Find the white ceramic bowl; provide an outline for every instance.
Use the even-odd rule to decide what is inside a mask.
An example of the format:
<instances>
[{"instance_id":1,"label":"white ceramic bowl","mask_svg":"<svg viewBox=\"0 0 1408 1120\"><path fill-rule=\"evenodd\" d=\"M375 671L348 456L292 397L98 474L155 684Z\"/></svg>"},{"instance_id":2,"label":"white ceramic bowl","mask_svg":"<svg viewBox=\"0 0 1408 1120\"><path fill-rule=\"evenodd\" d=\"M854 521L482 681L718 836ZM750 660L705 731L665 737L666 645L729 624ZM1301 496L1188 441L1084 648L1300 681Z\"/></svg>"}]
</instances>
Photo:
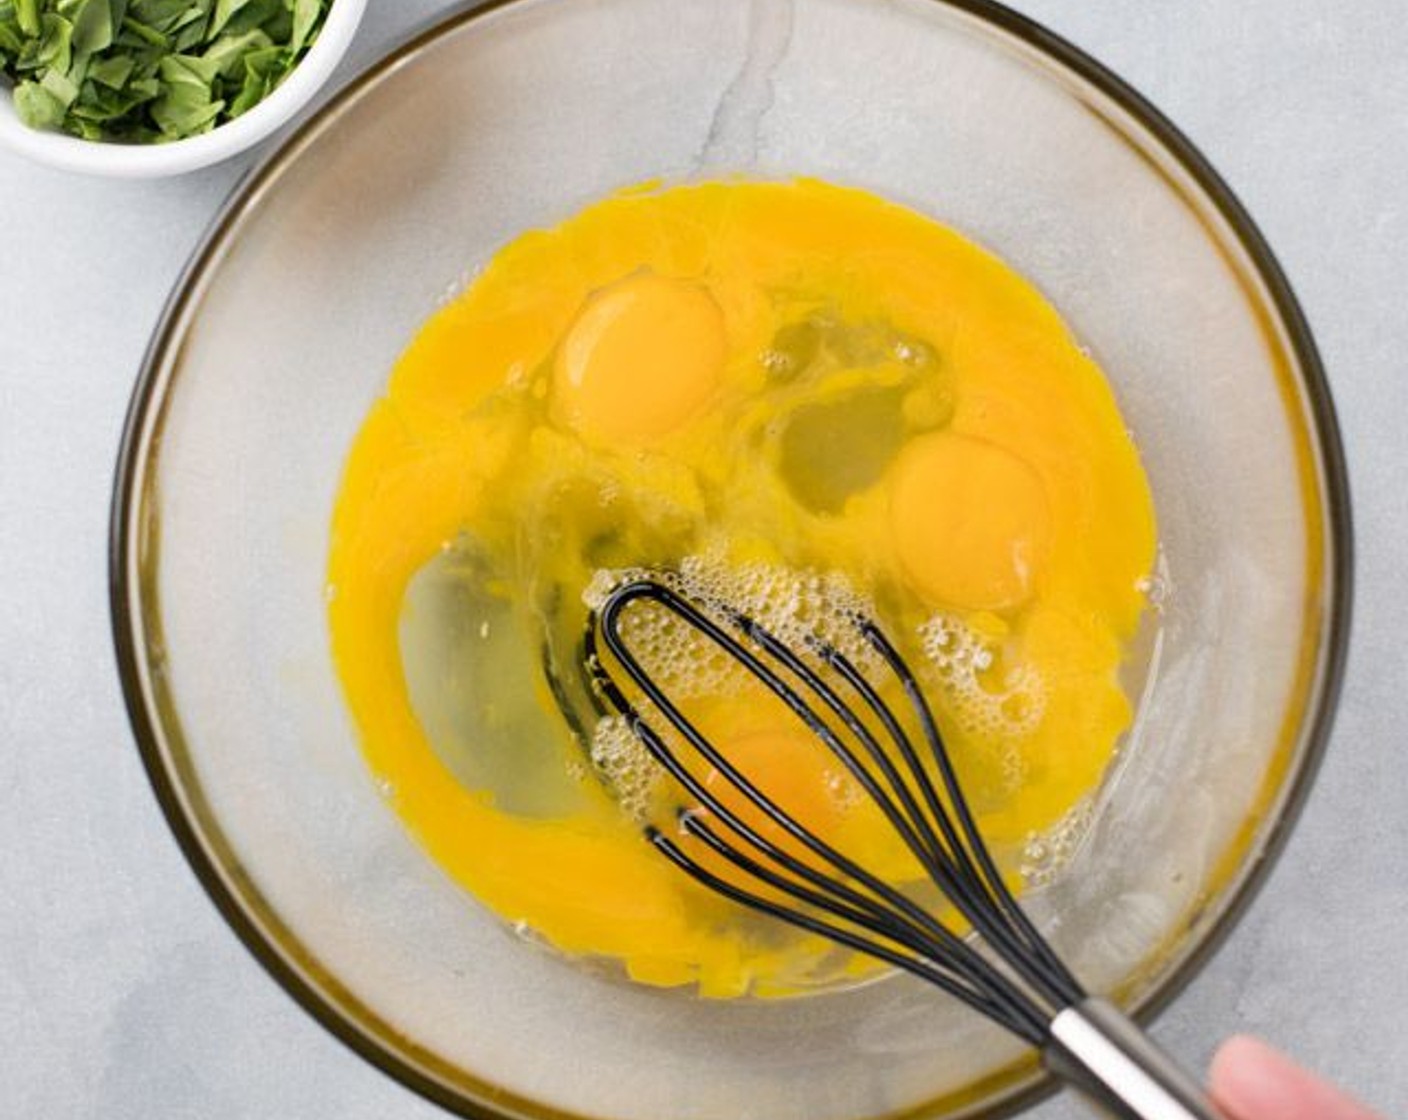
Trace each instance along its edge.
<instances>
[{"instance_id":1,"label":"white ceramic bowl","mask_svg":"<svg viewBox=\"0 0 1408 1120\"><path fill-rule=\"evenodd\" d=\"M252 147L291 120L328 80L350 44L365 8L366 0L333 0L314 44L278 88L243 115L204 134L168 143L132 144L85 140L62 133L32 129L17 118L8 86L0 89L0 145L45 165L78 173L119 178L156 178L189 172L221 161Z\"/></svg>"}]
</instances>

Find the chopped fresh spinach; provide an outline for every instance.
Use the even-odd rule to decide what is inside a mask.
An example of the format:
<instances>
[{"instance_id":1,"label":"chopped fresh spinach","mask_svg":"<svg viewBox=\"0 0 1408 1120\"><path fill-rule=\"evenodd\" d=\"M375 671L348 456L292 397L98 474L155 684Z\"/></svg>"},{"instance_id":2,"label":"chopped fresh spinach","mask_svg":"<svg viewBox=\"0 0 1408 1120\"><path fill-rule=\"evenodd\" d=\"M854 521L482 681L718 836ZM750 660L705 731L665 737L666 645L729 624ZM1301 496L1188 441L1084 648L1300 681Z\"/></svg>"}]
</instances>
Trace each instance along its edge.
<instances>
[{"instance_id":1,"label":"chopped fresh spinach","mask_svg":"<svg viewBox=\"0 0 1408 1120\"><path fill-rule=\"evenodd\" d=\"M208 131L246 112L276 88L315 40L330 0L0 0L0 82L13 85L13 103L20 119L34 128L63 131L85 139L136 143L173 141Z\"/></svg>"}]
</instances>

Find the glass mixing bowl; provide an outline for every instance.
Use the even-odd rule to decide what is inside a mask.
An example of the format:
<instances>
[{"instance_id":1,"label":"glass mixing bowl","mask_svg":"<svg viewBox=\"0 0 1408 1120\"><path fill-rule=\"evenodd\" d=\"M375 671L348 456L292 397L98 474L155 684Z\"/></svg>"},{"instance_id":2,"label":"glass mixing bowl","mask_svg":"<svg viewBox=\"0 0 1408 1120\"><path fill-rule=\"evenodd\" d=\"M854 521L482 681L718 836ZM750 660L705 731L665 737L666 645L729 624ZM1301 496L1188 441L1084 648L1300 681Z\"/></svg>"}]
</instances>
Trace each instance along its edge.
<instances>
[{"instance_id":1,"label":"glass mixing bowl","mask_svg":"<svg viewBox=\"0 0 1408 1120\"><path fill-rule=\"evenodd\" d=\"M113 622L136 737L170 822L204 884L242 939L299 1002L361 1053L426 1095L468 1115L673 1120L967 1115L1024 1099L1044 1084L1038 1065L1000 1032L927 987L900 977L807 1001L714 1003L598 977L520 938L456 888L422 855L382 800L357 747L330 662L323 590L331 505L350 440L416 327L506 240L627 184L734 174L819 177L865 187L930 213L990 247L1041 287L1104 367L1146 462L1162 527L1161 630L1133 732L1080 852L1033 904L1051 939L1089 985L1140 1011L1169 996L1225 930L1283 839L1324 743L1347 631L1349 526L1342 464L1327 390L1306 326L1268 249L1224 185L1164 118L1099 66L1034 25L985 2L847 0L520 0L455 13L378 61L251 175L219 216L174 294L138 385L119 465L112 546Z\"/></svg>"}]
</instances>

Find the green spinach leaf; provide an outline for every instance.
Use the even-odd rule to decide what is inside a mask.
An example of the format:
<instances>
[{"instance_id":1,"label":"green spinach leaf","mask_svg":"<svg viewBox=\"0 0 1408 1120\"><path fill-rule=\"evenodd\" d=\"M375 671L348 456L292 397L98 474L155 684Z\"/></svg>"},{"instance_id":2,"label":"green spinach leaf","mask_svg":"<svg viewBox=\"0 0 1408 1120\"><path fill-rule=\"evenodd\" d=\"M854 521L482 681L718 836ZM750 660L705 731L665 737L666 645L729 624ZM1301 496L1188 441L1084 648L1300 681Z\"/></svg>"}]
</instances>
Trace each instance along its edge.
<instances>
[{"instance_id":1,"label":"green spinach leaf","mask_svg":"<svg viewBox=\"0 0 1408 1120\"><path fill-rule=\"evenodd\" d=\"M171 141L205 132L248 111L277 87L315 41L330 0L0 0L0 86L9 85L18 117L33 128L61 130L86 139L138 143Z\"/></svg>"}]
</instances>

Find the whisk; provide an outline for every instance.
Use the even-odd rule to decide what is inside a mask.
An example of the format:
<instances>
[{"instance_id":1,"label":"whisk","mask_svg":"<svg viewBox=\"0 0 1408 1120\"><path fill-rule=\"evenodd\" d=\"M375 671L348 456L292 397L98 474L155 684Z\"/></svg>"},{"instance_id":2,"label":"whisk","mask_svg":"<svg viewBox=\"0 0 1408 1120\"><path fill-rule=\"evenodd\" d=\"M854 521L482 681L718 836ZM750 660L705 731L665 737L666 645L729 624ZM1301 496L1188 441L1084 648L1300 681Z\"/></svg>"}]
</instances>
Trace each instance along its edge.
<instances>
[{"instance_id":1,"label":"whisk","mask_svg":"<svg viewBox=\"0 0 1408 1120\"><path fill-rule=\"evenodd\" d=\"M726 877L691 855L675 836L646 824L646 837L662 854L699 882L727 898L904 970L954 996L1038 1049L1046 1065L1109 1112L1142 1120L1224 1120L1200 1086L1110 1002L1088 995L1019 907L982 839L933 716L914 674L875 622L858 614L847 621L874 657L855 659L815 632L793 645L726 603L702 605L662 578L644 574L617 584L588 621L583 650L588 675L604 701L624 717L646 749L698 804L680 815L680 828L732 868ZM705 736L633 653L622 624L627 610L643 601L671 613L716 647L782 702L832 752L888 821L933 884L990 952L983 952L949 914L924 905L849 857L785 810ZM881 684L857 665L874 661L890 679ZM905 696L900 712L881 696L885 686ZM612 664L649 704L631 701ZM917 747L908 727L918 727L923 750ZM780 844L773 827L792 840ZM701 778L701 761L714 773Z\"/></svg>"}]
</instances>

